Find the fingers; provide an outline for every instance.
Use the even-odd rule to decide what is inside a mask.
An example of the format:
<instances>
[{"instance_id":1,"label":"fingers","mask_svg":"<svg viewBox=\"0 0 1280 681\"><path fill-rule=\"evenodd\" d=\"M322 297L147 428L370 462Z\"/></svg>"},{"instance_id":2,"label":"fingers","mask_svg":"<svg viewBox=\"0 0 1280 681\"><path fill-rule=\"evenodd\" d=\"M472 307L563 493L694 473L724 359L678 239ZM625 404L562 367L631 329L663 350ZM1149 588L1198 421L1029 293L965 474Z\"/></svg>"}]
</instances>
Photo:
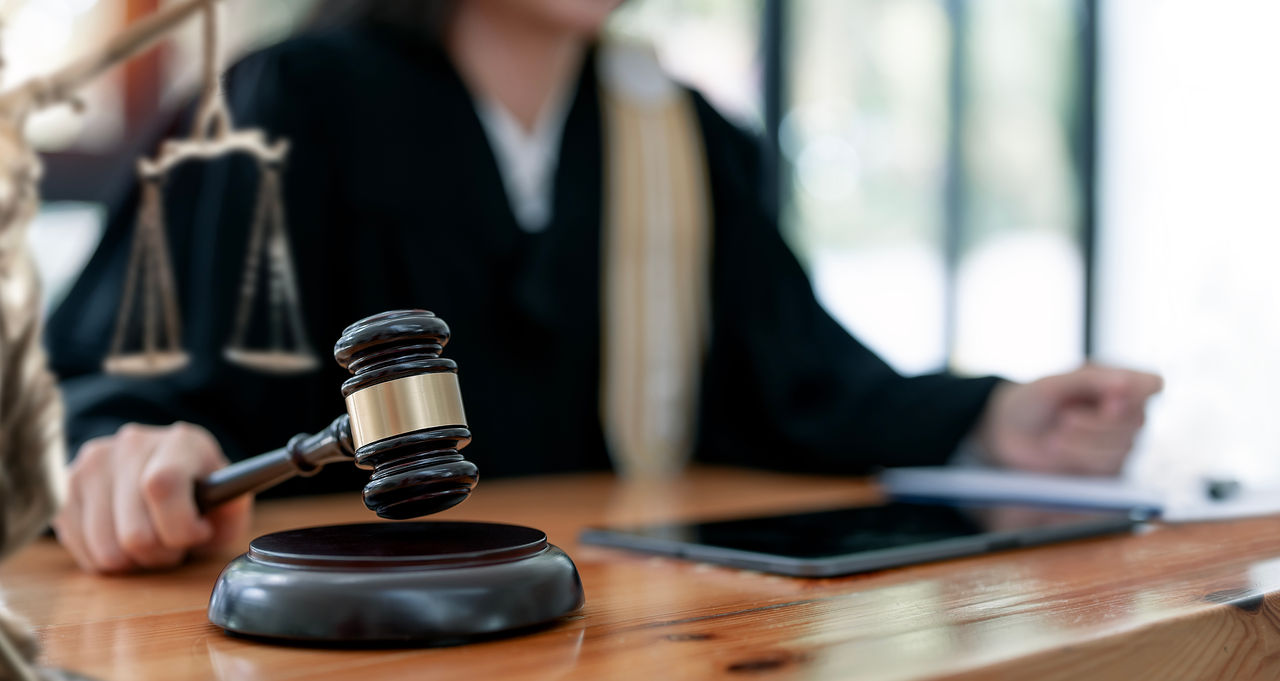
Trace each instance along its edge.
<instances>
[{"instance_id":1,"label":"fingers","mask_svg":"<svg viewBox=\"0 0 1280 681\"><path fill-rule=\"evenodd\" d=\"M241 537L248 521L249 499L237 501L207 519L200 516L194 503L193 486L197 478L226 464L216 441L204 429L184 423L162 428L132 424L122 428L115 435L86 443L70 466L69 495L54 524L59 539L83 570L98 572L114 572L171 567L180 563L191 549L218 541L226 542Z\"/></svg>"},{"instance_id":2,"label":"fingers","mask_svg":"<svg viewBox=\"0 0 1280 681\"><path fill-rule=\"evenodd\" d=\"M79 554L83 565L96 572L114 572L129 568L130 562L121 549L116 538L111 500L111 477L113 473L112 445L105 441L97 446L85 448L72 471L71 479L74 494L79 498L77 517L70 518L80 539L79 545L73 554Z\"/></svg>"},{"instance_id":3,"label":"fingers","mask_svg":"<svg viewBox=\"0 0 1280 681\"><path fill-rule=\"evenodd\" d=\"M1061 415L1059 424L1047 438L1045 444L1049 460L1055 461L1062 472L1095 475L1113 475L1121 470L1126 457L1133 447L1140 423L1120 422L1101 417L1092 410L1078 408L1067 410Z\"/></svg>"},{"instance_id":4,"label":"fingers","mask_svg":"<svg viewBox=\"0 0 1280 681\"><path fill-rule=\"evenodd\" d=\"M249 529L253 497L249 495L245 495L214 508L206 515L213 528L213 537L195 550L202 555L226 548L242 541Z\"/></svg>"},{"instance_id":5,"label":"fingers","mask_svg":"<svg viewBox=\"0 0 1280 681\"><path fill-rule=\"evenodd\" d=\"M1096 365L1088 365L1071 372L1042 379L1039 383L1054 397L1061 400L1080 401L1100 401L1110 397L1133 401L1143 402L1163 389L1163 379L1158 375L1140 371L1107 367Z\"/></svg>"},{"instance_id":6,"label":"fingers","mask_svg":"<svg viewBox=\"0 0 1280 681\"><path fill-rule=\"evenodd\" d=\"M1088 371L1098 393L1099 411L1103 417L1117 421L1129 421L1141 419L1146 403L1150 398L1163 390L1163 380L1160 376L1146 372L1098 367L1090 367Z\"/></svg>"},{"instance_id":7,"label":"fingers","mask_svg":"<svg viewBox=\"0 0 1280 681\"><path fill-rule=\"evenodd\" d=\"M1147 400L1164 387L1160 376L1143 372L1095 366L1087 366L1075 371L995 392L979 430L981 440L995 463L1042 472L1099 475L1112 475L1120 471L1144 421Z\"/></svg>"},{"instance_id":8,"label":"fingers","mask_svg":"<svg viewBox=\"0 0 1280 681\"><path fill-rule=\"evenodd\" d=\"M114 517L114 530L121 549L134 566L153 569L174 566L182 560L184 551L162 542L153 525L150 512L138 487L144 469L155 453L153 438L139 430L122 430L116 441L114 461L117 468L112 489L112 509Z\"/></svg>"},{"instance_id":9,"label":"fingers","mask_svg":"<svg viewBox=\"0 0 1280 681\"><path fill-rule=\"evenodd\" d=\"M194 482L203 474L216 468L221 455L212 439L204 437L204 431L187 424L175 424L160 442L156 454L149 459L138 477L142 500L160 542L167 547L186 549L209 541L213 535L213 529L209 522L199 515L192 491Z\"/></svg>"},{"instance_id":10,"label":"fingers","mask_svg":"<svg viewBox=\"0 0 1280 681\"><path fill-rule=\"evenodd\" d=\"M1057 410L1085 407L1092 407L1100 418L1119 424L1124 424L1137 428L1141 426L1145 418L1145 410L1148 400L1163 389L1163 379L1155 374L1131 370L1089 365L1072 372L1043 379L1032 384L1046 405L1055 405Z\"/></svg>"},{"instance_id":11,"label":"fingers","mask_svg":"<svg viewBox=\"0 0 1280 681\"><path fill-rule=\"evenodd\" d=\"M95 564L89 555L82 529L84 505L84 494L80 489L84 482L84 468L110 451L109 438L98 438L83 445L69 472L67 498L53 521L52 525L59 540L82 569L88 571L96 571Z\"/></svg>"},{"instance_id":12,"label":"fingers","mask_svg":"<svg viewBox=\"0 0 1280 681\"><path fill-rule=\"evenodd\" d=\"M131 475L138 461L144 461L153 451L151 428L128 424L111 437L95 440L83 447L71 466L69 504L75 511L67 513L58 528L59 538L85 570L104 573L121 572L139 567L136 556L150 562L151 558L139 541L149 523L144 515L140 529L126 502L137 498L136 485L131 489L128 483L137 479Z\"/></svg>"}]
</instances>

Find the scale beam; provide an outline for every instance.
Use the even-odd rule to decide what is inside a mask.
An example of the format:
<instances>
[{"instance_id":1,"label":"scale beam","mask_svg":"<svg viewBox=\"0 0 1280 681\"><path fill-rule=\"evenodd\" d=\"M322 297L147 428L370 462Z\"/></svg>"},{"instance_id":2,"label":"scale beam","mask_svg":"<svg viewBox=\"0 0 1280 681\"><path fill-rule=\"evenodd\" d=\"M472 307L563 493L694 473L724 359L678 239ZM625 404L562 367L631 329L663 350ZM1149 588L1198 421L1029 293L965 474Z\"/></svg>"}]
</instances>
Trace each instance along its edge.
<instances>
[{"instance_id":1,"label":"scale beam","mask_svg":"<svg viewBox=\"0 0 1280 681\"><path fill-rule=\"evenodd\" d=\"M219 64L219 31L216 7L204 3L204 82L190 137L164 141L156 157L138 161L138 173L145 189L139 209L134 250L126 280L125 298L118 313L114 341L103 368L110 373L144 376L173 372L186 366L189 356L180 348L181 323L165 238L162 188L170 172L188 161L206 162L237 154L249 155L258 162L259 186L233 332L223 355L228 362L256 371L286 374L313 370L319 363L307 340L286 227L280 176L289 152L288 140L269 141L264 130L254 128L236 129L222 89ZM251 348L248 338L265 264L269 345ZM130 333L135 297L140 298L141 334L139 350L125 350Z\"/></svg>"}]
</instances>

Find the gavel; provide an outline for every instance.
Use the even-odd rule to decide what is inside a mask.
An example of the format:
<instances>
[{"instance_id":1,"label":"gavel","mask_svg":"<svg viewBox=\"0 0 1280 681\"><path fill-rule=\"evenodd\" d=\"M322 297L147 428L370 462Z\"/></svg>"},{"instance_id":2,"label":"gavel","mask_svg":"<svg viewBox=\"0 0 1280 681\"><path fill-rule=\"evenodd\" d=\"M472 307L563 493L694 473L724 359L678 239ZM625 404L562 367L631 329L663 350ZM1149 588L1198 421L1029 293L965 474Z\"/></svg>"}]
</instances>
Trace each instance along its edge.
<instances>
[{"instance_id":1,"label":"gavel","mask_svg":"<svg viewBox=\"0 0 1280 681\"><path fill-rule=\"evenodd\" d=\"M258 537L220 573L209 599L209 622L230 632L259 638L309 642L425 644L455 643L502 632L526 631L579 609L585 600L580 577L571 559L536 528L488 522L418 521L344 524L283 530ZM426 310L405 310L374 315L349 326L335 345L334 358L353 375L341 386L348 410L318 434L294 436L286 447L224 468L196 483L195 495L200 509L208 509L242 494L260 491L292 477L311 475L328 463L349 460L373 473L362 494L367 507L383 518L400 520L436 513L466 500L477 481L477 467L459 453L471 440L459 392L456 363L440 356L451 335L445 322Z\"/></svg>"},{"instance_id":2,"label":"gavel","mask_svg":"<svg viewBox=\"0 0 1280 681\"><path fill-rule=\"evenodd\" d=\"M382 518L407 519L438 513L467 499L478 480L478 469L459 452L471 442L459 391L456 362L440 356L451 335L447 324L432 313L421 309L384 312L361 320L346 328L335 345L334 359L353 375L341 385L347 411L319 433L295 435L285 447L230 465L197 482L194 496L201 513L243 494L260 492L296 476L312 476L328 463L351 461L359 468L373 470L363 493L364 504Z\"/></svg>"}]
</instances>

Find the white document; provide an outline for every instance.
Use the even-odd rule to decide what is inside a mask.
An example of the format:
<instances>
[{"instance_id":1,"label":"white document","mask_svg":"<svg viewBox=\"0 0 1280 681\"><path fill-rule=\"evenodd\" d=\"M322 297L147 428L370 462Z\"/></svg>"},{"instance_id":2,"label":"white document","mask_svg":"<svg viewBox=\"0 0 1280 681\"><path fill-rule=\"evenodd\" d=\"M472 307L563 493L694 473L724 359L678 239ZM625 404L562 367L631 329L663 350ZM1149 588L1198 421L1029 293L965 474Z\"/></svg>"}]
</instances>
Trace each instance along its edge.
<instances>
[{"instance_id":1,"label":"white document","mask_svg":"<svg viewBox=\"0 0 1280 681\"><path fill-rule=\"evenodd\" d=\"M1221 501L1211 500L1204 496L1191 494L1171 495L1165 501L1162 518L1165 522L1182 523L1224 520L1271 515L1280 513L1280 490L1270 489L1250 489L1246 488L1236 495Z\"/></svg>"},{"instance_id":2,"label":"white document","mask_svg":"<svg viewBox=\"0 0 1280 681\"><path fill-rule=\"evenodd\" d=\"M1080 508L1160 511L1163 505L1161 495L1151 490L1144 489L1120 478L1108 478L1041 474L989 468L920 467L888 469L879 477L888 492L894 497L1025 503Z\"/></svg>"},{"instance_id":3,"label":"white document","mask_svg":"<svg viewBox=\"0 0 1280 681\"><path fill-rule=\"evenodd\" d=\"M1159 514L1164 522L1181 523L1224 520L1280 514L1280 490L1245 489L1236 496L1220 501L1210 500L1202 489L1186 489L1163 491L1145 487L1123 478L1053 475L987 468L934 467L888 469L880 475L880 481L888 493L895 498L1017 503L1061 507L1112 510L1139 510Z\"/></svg>"}]
</instances>

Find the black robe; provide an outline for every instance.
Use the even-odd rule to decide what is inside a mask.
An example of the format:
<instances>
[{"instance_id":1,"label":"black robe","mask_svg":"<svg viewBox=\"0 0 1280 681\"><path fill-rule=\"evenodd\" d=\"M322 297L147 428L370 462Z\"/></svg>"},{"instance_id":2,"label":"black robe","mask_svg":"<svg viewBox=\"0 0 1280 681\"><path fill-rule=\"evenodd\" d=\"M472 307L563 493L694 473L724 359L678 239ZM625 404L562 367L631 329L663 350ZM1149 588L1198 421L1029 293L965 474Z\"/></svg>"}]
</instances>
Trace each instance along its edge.
<instances>
[{"instance_id":1,"label":"black robe","mask_svg":"<svg viewBox=\"0 0 1280 681\"><path fill-rule=\"evenodd\" d=\"M439 47L386 29L349 28L290 40L244 59L228 76L229 97L238 124L260 126L293 144L283 186L308 335L322 356L322 369L292 378L258 374L227 363L221 353L231 331L257 181L256 168L245 158L182 166L167 185L166 212L191 365L173 376L142 380L105 376L99 372L119 305L137 202L136 189L114 206L103 241L77 284L50 321L47 335L54 368L63 381L72 447L130 421L161 424L183 419L209 427L233 460L281 446L296 432L319 429L344 410L338 388L345 375L326 353L343 328L358 318L388 309L420 307L442 315L454 333L445 355L456 359L474 443L466 452L484 477L608 468L598 409L600 348L601 117L592 59L585 66L567 119L555 181L553 217L546 231L530 235L517 227L495 160L466 88ZM797 470L857 473L878 466L943 463L978 417L996 380L937 375L903 378L841 328L816 302L807 278L758 201L757 144L695 96L710 172L714 226L711 340L703 374L696 460ZM294 486L308 490L358 487L359 474L344 466Z\"/></svg>"}]
</instances>

